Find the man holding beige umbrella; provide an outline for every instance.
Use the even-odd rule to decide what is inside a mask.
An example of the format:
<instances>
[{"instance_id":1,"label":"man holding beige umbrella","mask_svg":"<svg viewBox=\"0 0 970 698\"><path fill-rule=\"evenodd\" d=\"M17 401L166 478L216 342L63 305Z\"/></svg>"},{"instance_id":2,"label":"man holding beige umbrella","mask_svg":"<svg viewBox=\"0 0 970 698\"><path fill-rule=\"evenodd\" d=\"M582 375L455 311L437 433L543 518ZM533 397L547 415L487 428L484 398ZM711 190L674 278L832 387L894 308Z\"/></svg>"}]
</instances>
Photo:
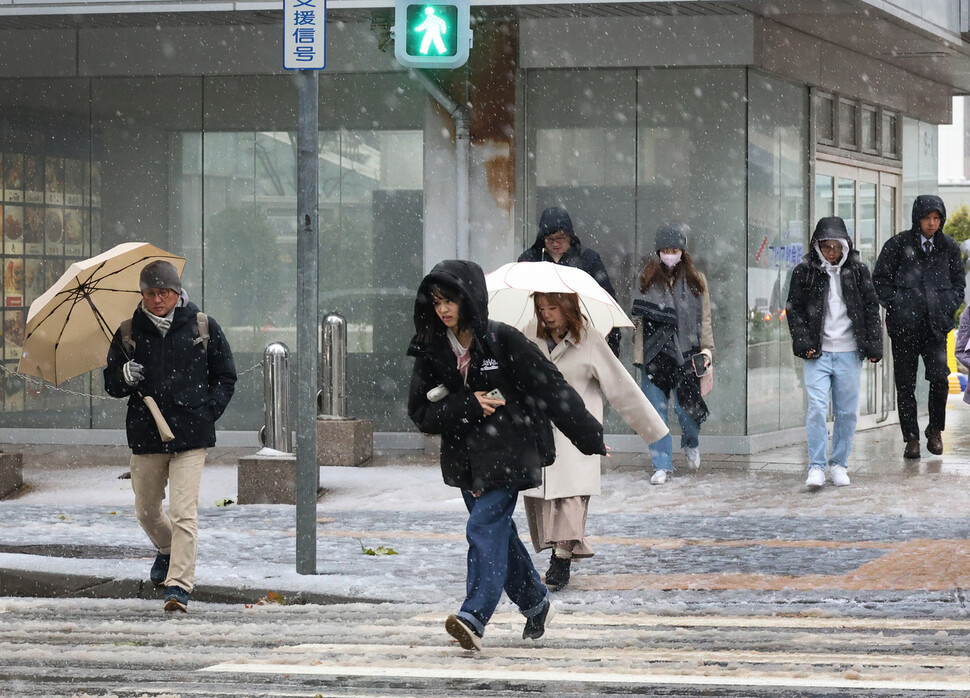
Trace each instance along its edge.
<instances>
[{"instance_id":1,"label":"man holding beige umbrella","mask_svg":"<svg viewBox=\"0 0 970 698\"><path fill-rule=\"evenodd\" d=\"M106 392L115 397L129 397L126 428L131 453L131 475L138 521L158 551L150 576L153 583L165 586L165 611L185 611L193 588L198 538L197 513L200 481L207 448L215 445L215 421L221 416L233 395L236 375L231 349L219 325L186 299L176 267L170 261L156 260L143 267L139 281L142 300L131 317L114 334L103 373ZM172 433L163 435L141 394L153 396ZM163 511L166 483L169 488L169 511Z\"/></svg>"}]
</instances>

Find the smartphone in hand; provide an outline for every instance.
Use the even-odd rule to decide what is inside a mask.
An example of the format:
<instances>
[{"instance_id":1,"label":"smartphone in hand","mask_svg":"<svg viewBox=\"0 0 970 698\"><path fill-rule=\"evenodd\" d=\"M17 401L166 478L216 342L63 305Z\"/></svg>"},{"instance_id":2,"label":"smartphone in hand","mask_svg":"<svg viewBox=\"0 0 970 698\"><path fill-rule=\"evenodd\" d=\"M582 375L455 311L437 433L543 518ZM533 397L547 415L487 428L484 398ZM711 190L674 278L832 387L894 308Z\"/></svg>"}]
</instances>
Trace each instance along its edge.
<instances>
[{"instance_id":1,"label":"smartphone in hand","mask_svg":"<svg viewBox=\"0 0 970 698\"><path fill-rule=\"evenodd\" d=\"M692 356L693 369L696 376L701 377L707 374L709 370L708 358L705 354L699 353Z\"/></svg>"},{"instance_id":2,"label":"smartphone in hand","mask_svg":"<svg viewBox=\"0 0 970 698\"><path fill-rule=\"evenodd\" d=\"M500 390L496 388L487 393L486 393L485 397L490 399L505 400L503 395Z\"/></svg>"}]
</instances>

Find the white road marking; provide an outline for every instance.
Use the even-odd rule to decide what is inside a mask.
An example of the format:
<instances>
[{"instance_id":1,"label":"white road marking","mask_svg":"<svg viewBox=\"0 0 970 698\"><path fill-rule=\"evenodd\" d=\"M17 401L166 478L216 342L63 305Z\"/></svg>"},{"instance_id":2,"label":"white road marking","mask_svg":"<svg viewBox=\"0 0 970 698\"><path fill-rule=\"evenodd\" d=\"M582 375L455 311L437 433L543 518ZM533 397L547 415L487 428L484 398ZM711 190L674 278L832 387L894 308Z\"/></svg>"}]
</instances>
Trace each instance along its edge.
<instances>
[{"instance_id":1,"label":"white road marking","mask_svg":"<svg viewBox=\"0 0 970 698\"><path fill-rule=\"evenodd\" d=\"M667 616L628 614L596 614L574 613L559 606L557 612L556 627L564 622L574 625L605 626L672 627L755 628L812 628L899 630L959 630L970 631L970 620L901 618L854 618L798 616ZM498 613L488 623L521 625L524 621L520 615L512 613ZM414 616L414 620L436 623L443 622L445 616L440 613L425 613Z\"/></svg>"},{"instance_id":2,"label":"white road marking","mask_svg":"<svg viewBox=\"0 0 970 698\"><path fill-rule=\"evenodd\" d=\"M767 676L761 677L723 677L698 675L598 673L525 669L520 671L476 669L472 666L456 669L399 667L300 665L294 664L251 664L225 663L199 670L206 672L268 674L286 674L370 678L411 678L418 679L593 683L600 684L738 686L778 688L815 688L879 690L970 691L970 682L867 680L854 680L816 677L808 678Z\"/></svg>"},{"instance_id":3,"label":"white road marking","mask_svg":"<svg viewBox=\"0 0 970 698\"><path fill-rule=\"evenodd\" d=\"M566 681L580 684L669 685L856 690L970 691L969 657L965 651L951 651L970 630L970 621L943 619L912 619L756 616L746 617L563 613L557 617L555 639L571 644L565 648L554 643L520 644L516 636L523 619L508 611L492 618L496 631L484 651L473 658L444 639L404 647L380 640L387 627L368 624L357 626L358 638L372 638L371 643L304 643L279 647L257 660L216 664L200 671L245 674L284 674L366 678L535 682ZM682 647L654 647L644 637L667 633L669 628L683 639L697 633L701 647L711 632L743 633L747 630L779 636L778 652L742 649L696 649L688 644ZM443 613L422 613L400 618L393 631L407 636L420 635L443 622ZM950 637L950 652L909 654L892 650L912 647L913 633ZM818 650L818 634L839 645L840 651ZM870 639L877 636L881 652L868 652ZM549 666L565 662L579 671L565 671ZM603 638L612 638L603 646L591 648Z\"/></svg>"},{"instance_id":4,"label":"white road marking","mask_svg":"<svg viewBox=\"0 0 970 698\"><path fill-rule=\"evenodd\" d=\"M797 664L818 667L829 665L847 666L858 665L873 669L880 667L955 667L962 670L970 663L970 657L963 655L916 655L834 652L830 654L819 652L776 652L741 650L711 650L614 647L591 650L550 646L528 646L523 643L516 647L488 645L481 655L488 659L498 658L527 661L538 660L562 661L573 657L576 666L592 657L599 661L624 659L628 664L639 663L646 665L679 662L706 663L710 665L733 664ZM331 657L343 655L393 657L402 653L401 645L379 644L304 643L297 645L277 647L274 651L284 653L306 653L321 657ZM463 655L456 655L456 645L443 644L432 646L407 646L407 658L445 659L450 660Z\"/></svg>"}]
</instances>

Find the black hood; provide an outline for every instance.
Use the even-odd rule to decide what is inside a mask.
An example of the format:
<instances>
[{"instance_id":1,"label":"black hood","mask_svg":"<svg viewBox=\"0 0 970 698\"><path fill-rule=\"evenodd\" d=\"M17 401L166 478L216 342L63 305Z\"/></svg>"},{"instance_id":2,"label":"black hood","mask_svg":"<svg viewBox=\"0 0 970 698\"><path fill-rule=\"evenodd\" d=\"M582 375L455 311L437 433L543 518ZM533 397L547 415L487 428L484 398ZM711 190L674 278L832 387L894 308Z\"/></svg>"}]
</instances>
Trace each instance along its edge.
<instances>
[{"instance_id":1,"label":"black hood","mask_svg":"<svg viewBox=\"0 0 970 698\"><path fill-rule=\"evenodd\" d=\"M554 206L544 210L540 216L538 233L532 249L539 253L545 246L545 238L554 233L561 230L569 236L571 248L576 248L578 253L581 243L575 233L571 219L567 211L563 207Z\"/></svg>"},{"instance_id":2,"label":"black hood","mask_svg":"<svg viewBox=\"0 0 970 698\"><path fill-rule=\"evenodd\" d=\"M912 231L921 232L920 224L920 220L934 210L940 214L942 221L940 229L942 233L942 225L946 223L947 218L945 206L943 201L940 197L933 195L918 195L914 202L912 212Z\"/></svg>"},{"instance_id":3,"label":"black hood","mask_svg":"<svg viewBox=\"0 0 970 698\"><path fill-rule=\"evenodd\" d=\"M837 240L842 243L844 252L841 261L834 266L842 267L848 260L858 260L858 252L854 250L852 238L848 232L844 220L837 216L820 218L811 237L808 251L803 255L803 260L817 267L822 267L827 264L822 255L817 249L818 243L823 240Z\"/></svg>"},{"instance_id":4,"label":"black hood","mask_svg":"<svg viewBox=\"0 0 970 698\"><path fill-rule=\"evenodd\" d=\"M836 216L831 217L824 217L819 220L813 233L810 244L813 246L822 240L841 240L847 242L850 250L854 248L851 237L848 233L844 220L840 217Z\"/></svg>"},{"instance_id":5,"label":"black hood","mask_svg":"<svg viewBox=\"0 0 970 698\"><path fill-rule=\"evenodd\" d=\"M414 323L416 332L420 335L429 327L440 322L435 312L430 290L433 285L439 284L457 292L464 300L460 309L470 315L468 319L475 337L482 338L486 335L488 320L488 297L484 272L478 264L464 260L444 260L436 265L424 278L419 287L414 308Z\"/></svg>"}]
</instances>

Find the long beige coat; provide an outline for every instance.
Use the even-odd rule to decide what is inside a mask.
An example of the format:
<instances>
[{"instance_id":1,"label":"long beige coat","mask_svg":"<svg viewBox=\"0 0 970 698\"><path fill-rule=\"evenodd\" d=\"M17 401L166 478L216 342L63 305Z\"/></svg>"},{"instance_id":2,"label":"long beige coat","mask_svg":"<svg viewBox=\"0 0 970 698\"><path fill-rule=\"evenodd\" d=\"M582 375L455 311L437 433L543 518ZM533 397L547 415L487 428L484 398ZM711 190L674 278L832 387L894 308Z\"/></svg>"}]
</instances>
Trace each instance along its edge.
<instances>
[{"instance_id":1,"label":"long beige coat","mask_svg":"<svg viewBox=\"0 0 970 698\"><path fill-rule=\"evenodd\" d=\"M582 397L589 412L602 422L603 416L603 397L607 398L612 406L647 444L656 441L668 433L668 428L621 362L615 357L604 338L595 332L586 333L581 342L573 342L571 337L560 342L550 354L546 341L537 338L535 320L522 330L558 368L568 382ZM539 487L524 491L523 495L547 500L583 495L600 495L600 455L583 455L558 430L554 429L557 458L553 464L543 469L543 483Z\"/></svg>"}]
</instances>

